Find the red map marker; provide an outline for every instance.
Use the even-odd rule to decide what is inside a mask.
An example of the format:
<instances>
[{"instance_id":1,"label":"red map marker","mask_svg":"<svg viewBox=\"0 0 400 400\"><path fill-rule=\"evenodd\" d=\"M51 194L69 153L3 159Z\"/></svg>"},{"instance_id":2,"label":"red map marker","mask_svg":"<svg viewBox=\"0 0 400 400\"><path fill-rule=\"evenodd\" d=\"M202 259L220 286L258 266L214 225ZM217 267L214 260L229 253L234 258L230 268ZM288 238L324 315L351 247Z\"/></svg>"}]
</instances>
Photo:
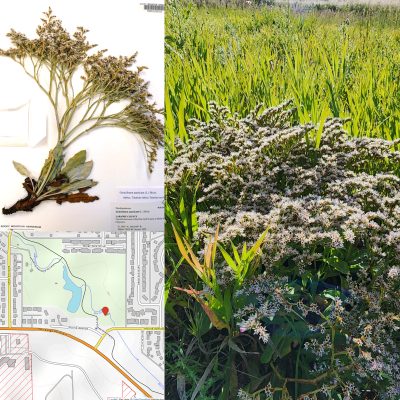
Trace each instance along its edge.
<instances>
[{"instance_id":1,"label":"red map marker","mask_svg":"<svg viewBox=\"0 0 400 400\"><path fill-rule=\"evenodd\" d=\"M102 308L102 311L105 316L108 315L109 311L109 308L105 306L105 307Z\"/></svg>"}]
</instances>

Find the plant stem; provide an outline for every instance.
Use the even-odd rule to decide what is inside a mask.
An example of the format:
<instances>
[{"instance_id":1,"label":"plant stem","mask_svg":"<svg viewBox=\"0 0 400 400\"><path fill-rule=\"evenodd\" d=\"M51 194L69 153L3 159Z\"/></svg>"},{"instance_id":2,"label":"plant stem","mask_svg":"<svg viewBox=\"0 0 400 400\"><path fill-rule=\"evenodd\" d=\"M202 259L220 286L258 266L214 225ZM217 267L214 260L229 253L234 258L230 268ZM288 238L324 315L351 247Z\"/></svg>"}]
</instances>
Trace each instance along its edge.
<instances>
[{"instance_id":1,"label":"plant stem","mask_svg":"<svg viewBox=\"0 0 400 400\"><path fill-rule=\"evenodd\" d=\"M301 354L302 342L300 342L298 351L297 353L295 371L295 378L298 379L299 368L300 354ZM295 399L297 399L298 395L298 383L296 380L295 385Z\"/></svg>"},{"instance_id":2,"label":"plant stem","mask_svg":"<svg viewBox=\"0 0 400 400\"><path fill-rule=\"evenodd\" d=\"M59 116L58 111L58 106L57 101L58 95L55 96L57 100L53 99L53 98L51 94L50 89L47 89L40 83L38 75L38 70L36 70L36 68L37 64L35 64L32 57L30 57L32 64L34 68L34 73L29 72L25 65L25 64L22 60L18 61L28 76L35 80L39 87L46 95L49 99L53 107L55 115L57 125L58 135L59 141L61 138L61 128ZM46 66L50 73L51 75L51 70L46 64ZM40 63L39 69L41 67L43 63ZM56 90L56 94L58 92L57 88ZM51 78L50 81L52 80Z\"/></svg>"}]
</instances>

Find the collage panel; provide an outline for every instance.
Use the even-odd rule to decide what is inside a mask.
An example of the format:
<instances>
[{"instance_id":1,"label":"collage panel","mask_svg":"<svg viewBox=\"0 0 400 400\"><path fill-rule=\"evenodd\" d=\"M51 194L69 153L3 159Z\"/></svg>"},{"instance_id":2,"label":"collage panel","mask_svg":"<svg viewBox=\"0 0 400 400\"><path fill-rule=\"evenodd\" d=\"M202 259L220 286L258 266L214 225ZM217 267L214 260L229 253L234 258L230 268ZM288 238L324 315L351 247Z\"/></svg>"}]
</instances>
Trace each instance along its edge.
<instances>
[{"instance_id":1,"label":"collage panel","mask_svg":"<svg viewBox=\"0 0 400 400\"><path fill-rule=\"evenodd\" d=\"M163 51L164 20L162 12L153 12L137 1L117 0L111 10L105 3L97 5L95 12L91 12L93 4L88 2L68 4L57 1L28 2L21 0L5 6L0 16L0 87L0 183L2 187L0 194L0 226L4 228L31 228L49 231L111 231L135 229L163 230L163 126L162 122L164 66ZM152 220L147 219L149 212L154 216Z\"/></svg>"},{"instance_id":2,"label":"collage panel","mask_svg":"<svg viewBox=\"0 0 400 400\"><path fill-rule=\"evenodd\" d=\"M400 169L399 58L400 10L398 1L188 1L172 0L166 7L166 91L165 95L166 195L166 399L242 400L335 400L400 399L400 320L399 285Z\"/></svg>"},{"instance_id":3,"label":"collage panel","mask_svg":"<svg viewBox=\"0 0 400 400\"><path fill-rule=\"evenodd\" d=\"M164 232L132 231L124 233L96 232L61 232L53 233L10 230L0 232L0 353L0 399L17 399L21 390L22 399L162 399L164 391L164 313L163 309L164 261Z\"/></svg>"}]
</instances>

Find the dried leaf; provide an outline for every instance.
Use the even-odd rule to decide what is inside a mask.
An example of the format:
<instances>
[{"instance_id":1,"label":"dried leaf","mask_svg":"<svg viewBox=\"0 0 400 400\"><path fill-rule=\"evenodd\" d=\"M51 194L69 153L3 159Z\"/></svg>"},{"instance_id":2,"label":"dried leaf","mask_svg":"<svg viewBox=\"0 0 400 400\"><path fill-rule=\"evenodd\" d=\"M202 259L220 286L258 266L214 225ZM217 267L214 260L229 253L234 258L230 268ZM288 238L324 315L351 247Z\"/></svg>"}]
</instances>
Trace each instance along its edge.
<instances>
[{"instance_id":1,"label":"dried leaf","mask_svg":"<svg viewBox=\"0 0 400 400\"><path fill-rule=\"evenodd\" d=\"M202 299L198 298L197 300L200 304L210 320L213 326L219 330L221 330L225 328L228 329L229 325L220 319L219 318L216 314Z\"/></svg>"},{"instance_id":2,"label":"dried leaf","mask_svg":"<svg viewBox=\"0 0 400 400\"><path fill-rule=\"evenodd\" d=\"M204 265L205 269L209 271L212 269L214 262L216 253L216 249L218 244L219 225L218 224L215 234L214 238L209 242L205 251L204 261Z\"/></svg>"},{"instance_id":3,"label":"dried leaf","mask_svg":"<svg viewBox=\"0 0 400 400\"><path fill-rule=\"evenodd\" d=\"M194 297L195 298L197 298L198 295L202 294L202 291L198 291L192 288L188 289L178 287L174 287L174 289L185 292L186 293Z\"/></svg>"},{"instance_id":4,"label":"dried leaf","mask_svg":"<svg viewBox=\"0 0 400 400\"><path fill-rule=\"evenodd\" d=\"M22 175L28 177L30 176L30 173L26 167L20 163L13 161L13 164L16 170Z\"/></svg>"},{"instance_id":5,"label":"dried leaf","mask_svg":"<svg viewBox=\"0 0 400 400\"><path fill-rule=\"evenodd\" d=\"M1 212L5 215L10 215L15 213L19 211L24 211L29 212L33 210L40 202L33 198L29 195L26 197L16 202L12 207L8 208L3 208Z\"/></svg>"},{"instance_id":6,"label":"dried leaf","mask_svg":"<svg viewBox=\"0 0 400 400\"><path fill-rule=\"evenodd\" d=\"M58 178L49 183L49 187L54 188L59 187L68 182L68 180L66 178L62 177L60 178Z\"/></svg>"},{"instance_id":7,"label":"dried leaf","mask_svg":"<svg viewBox=\"0 0 400 400\"><path fill-rule=\"evenodd\" d=\"M36 186L36 182L35 180L28 177L29 178L26 178L22 185L25 190L27 191L28 195L32 195L34 190L35 184Z\"/></svg>"},{"instance_id":8,"label":"dried leaf","mask_svg":"<svg viewBox=\"0 0 400 400\"><path fill-rule=\"evenodd\" d=\"M87 179L90 174L92 170L93 166L93 161L89 161L79 165L66 173L67 176L70 182L74 182L80 180Z\"/></svg>"},{"instance_id":9,"label":"dried leaf","mask_svg":"<svg viewBox=\"0 0 400 400\"><path fill-rule=\"evenodd\" d=\"M48 174L54 159L52 155L52 153L50 150L48 157L45 162L41 170L41 172L38 181L38 186L40 186L46 178L46 177Z\"/></svg>"},{"instance_id":10,"label":"dried leaf","mask_svg":"<svg viewBox=\"0 0 400 400\"><path fill-rule=\"evenodd\" d=\"M62 169L61 174L65 175L69 174L67 173L72 170L78 166L86 162L86 150L82 150L77 153L72 157L68 160L64 168Z\"/></svg>"},{"instance_id":11,"label":"dried leaf","mask_svg":"<svg viewBox=\"0 0 400 400\"><path fill-rule=\"evenodd\" d=\"M69 194L78 190L85 189L87 189L96 185L98 183L92 180L81 180L72 183L68 183L61 186L60 185L59 191L60 193Z\"/></svg>"},{"instance_id":12,"label":"dried leaf","mask_svg":"<svg viewBox=\"0 0 400 400\"><path fill-rule=\"evenodd\" d=\"M183 242L179 234L174 226L172 226L175 236L179 250L186 261L195 271L199 276L201 279L204 275L204 270L198 259L193 252L190 246L184 238L183 237Z\"/></svg>"},{"instance_id":13,"label":"dried leaf","mask_svg":"<svg viewBox=\"0 0 400 400\"><path fill-rule=\"evenodd\" d=\"M224 328L229 329L229 325L225 322L220 319L217 315L205 302L199 295L202 293L190 287L190 289L185 289L177 287L174 288L177 290L179 290L184 292L190 295L199 303L210 320L213 326L219 330L226 329Z\"/></svg>"},{"instance_id":14,"label":"dried leaf","mask_svg":"<svg viewBox=\"0 0 400 400\"><path fill-rule=\"evenodd\" d=\"M38 181L38 185L40 188L43 184L45 186L48 182L52 182L56 177L59 173L62 167L64 160L63 153L63 149L62 145L58 144L54 149L50 150L49 154L41 171Z\"/></svg>"},{"instance_id":15,"label":"dried leaf","mask_svg":"<svg viewBox=\"0 0 400 400\"><path fill-rule=\"evenodd\" d=\"M56 199L57 204L61 204L64 202L68 202L73 203L82 202L86 203L93 202L99 199L99 197L97 196L91 196L86 193L74 193L76 194L62 195Z\"/></svg>"}]
</instances>

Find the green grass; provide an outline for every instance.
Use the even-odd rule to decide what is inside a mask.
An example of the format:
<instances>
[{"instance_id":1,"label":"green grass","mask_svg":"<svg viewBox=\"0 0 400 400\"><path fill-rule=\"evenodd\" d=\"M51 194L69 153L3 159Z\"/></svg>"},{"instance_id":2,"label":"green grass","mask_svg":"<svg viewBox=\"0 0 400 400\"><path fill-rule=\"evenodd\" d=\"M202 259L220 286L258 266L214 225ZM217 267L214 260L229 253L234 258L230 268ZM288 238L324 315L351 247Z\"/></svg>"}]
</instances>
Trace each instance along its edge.
<instances>
[{"instance_id":1,"label":"green grass","mask_svg":"<svg viewBox=\"0 0 400 400\"><path fill-rule=\"evenodd\" d=\"M354 136L380 137L387 139L400 137L400 10L392 8L347 8L334 12L327 10L314 10L301 14L282 8L241 9L223 8L203 9L171 2L167 8L166 57L166 132L167 156L173 156L175 138L187 139L186 125L190 118L198 118L204 120L208 118L207 105L210 100L215 100L242 115L247 114L257 103L262 102L267 106L276 105L287 99L292 98L298 111L298 120L302 123L311 121L318 123L328 115L352 118L346 127Z\"/></svg>"}]
</instances>

